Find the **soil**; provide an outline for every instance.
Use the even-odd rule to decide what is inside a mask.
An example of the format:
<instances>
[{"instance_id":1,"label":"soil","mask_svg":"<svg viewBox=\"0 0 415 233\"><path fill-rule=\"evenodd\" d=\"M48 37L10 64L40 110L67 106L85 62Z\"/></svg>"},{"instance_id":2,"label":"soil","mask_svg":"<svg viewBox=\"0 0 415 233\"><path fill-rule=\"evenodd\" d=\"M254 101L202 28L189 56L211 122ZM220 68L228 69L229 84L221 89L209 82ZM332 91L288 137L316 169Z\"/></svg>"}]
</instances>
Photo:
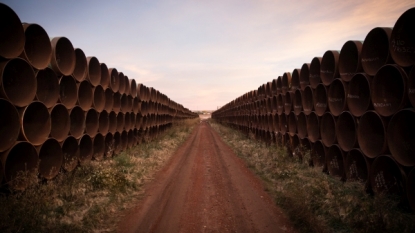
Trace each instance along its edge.
<instances>
[{"instance_id":1,"label":"soil","mask_svg":"<svg viewBox=\"0 0 415 233\"><path fill-rule=\"evenodd\" d=\"M210 126L206 121L201 121L184 144L175 152L164 168L160 170L153 181L146 187L145 196L135 207L128 211L118 227L119 232L233 232L295 232L287 217L277 208L269 195L265 192L262 182L247 168L245 163L235 155L231 148L222 141L220 137Z\"/></svg>"}]
</instances>

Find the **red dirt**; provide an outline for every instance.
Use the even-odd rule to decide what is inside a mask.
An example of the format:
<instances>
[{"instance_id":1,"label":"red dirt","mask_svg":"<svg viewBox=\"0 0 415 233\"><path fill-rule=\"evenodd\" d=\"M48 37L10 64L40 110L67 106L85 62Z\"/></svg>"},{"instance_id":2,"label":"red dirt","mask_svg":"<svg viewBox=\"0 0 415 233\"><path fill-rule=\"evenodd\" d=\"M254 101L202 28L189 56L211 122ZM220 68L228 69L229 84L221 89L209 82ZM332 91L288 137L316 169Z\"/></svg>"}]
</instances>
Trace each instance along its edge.
<instances>
[{"instance_id":1,"label":"red dirt","mask_svg":"<svg viewBox=\"0 0 415 233\"><path fill-rule=\"evenodd\" d=\"M295 232L291 224L281 211L277 208L270 197L264 190L262 183L246 166L220 138L207 122L202 122L195 129L192 134L182 146L176 151L167 164L158 174L153 182L146 187L145 197L136 207L129 211L119 226L119 232L233 232Z\"/></svg>"}]
</instances>

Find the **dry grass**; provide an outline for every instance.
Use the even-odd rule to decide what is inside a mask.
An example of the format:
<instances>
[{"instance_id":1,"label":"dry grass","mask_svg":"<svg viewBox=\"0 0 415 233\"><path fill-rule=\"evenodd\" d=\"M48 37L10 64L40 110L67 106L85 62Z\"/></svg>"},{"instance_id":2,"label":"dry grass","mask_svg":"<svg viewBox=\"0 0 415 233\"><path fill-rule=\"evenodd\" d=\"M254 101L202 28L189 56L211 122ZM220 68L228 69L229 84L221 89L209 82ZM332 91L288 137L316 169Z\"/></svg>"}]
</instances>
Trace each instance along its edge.
<instances>
[{"instance_id":1,"label":"dry grass","mask_svg":"<svg viewBox=\"0 0 415 233\"><path fill-rule=\"evenodd\" d=\"M151 180L155 173L170 157L179 145L183 143L199 120L195 119L177 123L160 135L158 139L137 146L112 158L106 158L102 161L92 161L76 168L73 172L60 174L54 180L39 183L36 177L31 177L32 183L24 192L9 192L5 189L0 195L0 232L114 232L121 213L143 196L143 185Z\"/></svg>"},{"instance_id":2,"label":"dry grass","mask_svg":"<svg viewBox=\"0 0 415 233\"><path fill-rule=\"evenodd\" d=\"M322 172L320 168L316 168L308 166L309 153L305 153L303 161L289 155L284 148L277 148L274 144L268 147L263 143L256 141L251 137L242 134L241 132L216 123L212 120L211 125L221 136L224 141L232 148L238 156L245 160L247 164L265 183L267 190L274 199L277 205L283 209L297 227L300 232L415 232L415 216L399 207L399 201L385 196L372 196L366 193L364 184L357 182L343 182Z\"/></svg>"}]
</instances>

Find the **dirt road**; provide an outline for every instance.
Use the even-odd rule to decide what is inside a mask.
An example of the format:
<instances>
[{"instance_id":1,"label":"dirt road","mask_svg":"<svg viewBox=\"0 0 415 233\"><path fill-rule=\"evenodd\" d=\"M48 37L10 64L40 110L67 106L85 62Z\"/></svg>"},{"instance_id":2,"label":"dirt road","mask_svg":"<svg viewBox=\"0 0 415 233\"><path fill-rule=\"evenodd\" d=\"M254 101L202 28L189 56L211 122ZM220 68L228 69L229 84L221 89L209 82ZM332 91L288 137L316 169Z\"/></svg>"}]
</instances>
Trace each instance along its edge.
<instances>
[{"instance_id":1,"label":"dirt road","mask_svg":"<svg viewBox=\"0 0 415 233\"><path fill-rule=\"evenodd\" d=\"M195 129L187 141L177 150L164 168L159 172L154 181L146 189L146 196L135 208L129 211L125 219L119 226L119 232L230 232L293 232L291 225L285 217L274 204L265 191L260 181L220 138L206 122L202 122Z\"/></svg>"}]
</instances>

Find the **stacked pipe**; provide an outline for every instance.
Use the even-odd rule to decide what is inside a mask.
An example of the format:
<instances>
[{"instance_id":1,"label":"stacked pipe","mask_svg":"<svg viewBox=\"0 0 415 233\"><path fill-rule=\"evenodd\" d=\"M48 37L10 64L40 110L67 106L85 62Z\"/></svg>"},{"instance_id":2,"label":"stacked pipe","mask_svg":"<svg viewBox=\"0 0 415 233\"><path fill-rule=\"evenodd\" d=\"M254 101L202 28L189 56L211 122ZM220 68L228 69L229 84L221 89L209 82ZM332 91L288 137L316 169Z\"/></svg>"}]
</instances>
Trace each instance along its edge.
<instances>
[{"instance_id":1,"label":"stacked pipe","mask_svg":"<svg viewBox=\"0 0 415 233\"><path fill-rule=\"evenodd\" d=\"M99 160L106 156L111 156L141 143L143 139L152 140L162 131L171 126L174 121L198 116L153 88L137 83L115 68L110 68L93 56L86 57L82 50L74 47L67 37L55 37L51 39L44 29L39 25L22 23L14 11L4 4L0 3L0 163L0 181L16 190L23 190L28 184L27 180L18 178L27 173L39 176L44 179L52 179L61 171L71 171L78 165L93 159Z\"/></svg>"},{"instance_id":2,"label":"stacked pipe","mask_svg":"<svg viewBox=\"0 0 415 233\"><path fill-rule=\"evenodd\" d=\"M287 72L272 81L262 85L257 89L244 94L212 113L212 117L221 123L230 125L246 133L253 133L258 139L281 146L286 146L289 152L301 157L304 152L303 148L311 150L311 164L344 181L358 180L366 183L370 191L376 193L386 193L399 196L403 203L415 210L415 86L415 8L411 8L402 14L396 22L393 28L374 27L367 35L364 41L346 41L340 51L328 50L320 57L314 57L310 63L305 63L291 72Z\"/></svg>"}]
</instances>

